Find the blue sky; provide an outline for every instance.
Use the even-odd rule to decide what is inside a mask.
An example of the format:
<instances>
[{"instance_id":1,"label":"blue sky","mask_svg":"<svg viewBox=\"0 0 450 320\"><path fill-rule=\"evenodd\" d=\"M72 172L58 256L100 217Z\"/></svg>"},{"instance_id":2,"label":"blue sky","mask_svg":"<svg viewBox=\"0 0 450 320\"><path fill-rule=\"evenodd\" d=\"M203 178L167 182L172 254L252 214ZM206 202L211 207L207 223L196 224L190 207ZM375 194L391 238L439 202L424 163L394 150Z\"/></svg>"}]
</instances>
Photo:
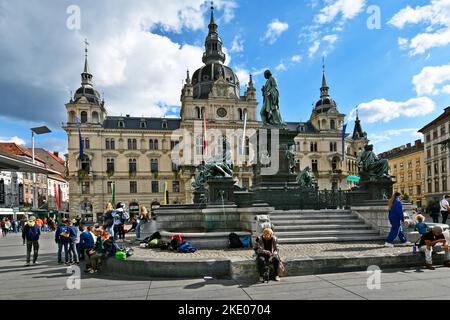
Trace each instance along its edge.
<instances>
[{"instance_id":1,"label":"blue sky","mask_svg":"<svg viewBox=\"0 0 450 320\"><path fill-rule=\"evenodd\" d=\"M363 127L379 152L422 138L416 131L436 117L450 104L450 0L369 1L365 0L317 0L276 2L267 0L216 0L216 16L231 66L245 85L250 73L254 74L257 87L263 86L262 70L270 67L278 81L281 97L281 111L286 121L305 121L309 119L312 107L319 97L323 55L331 96L337 101L339 111L348 115L347 120L353 130L354 110L359 105ZM209 3L200 0L172 1L153 0L149 1L135 0L124 6L122 1L32 1L0 1L0 63L2 72L0 76L0 140L30 144L30 127L46 124L55 132L38 138L38 145L64 152L66 148L66 138L60 124L66 120L64 104L68 102L70 93L79 87L84 54L83 40L88 37L90 44L90 65L97 91L104 92L109 115L129 114L136 116L172 116L178 114L181 85L187 67L192 71L201 66L201 56L209 18ZM81 19L79 27L67 26L72 17ZM380 23L375 29L368 28L368 21ZM374 20L374 12L380 12L380 20Z\"/></svg>"}]
</instances>

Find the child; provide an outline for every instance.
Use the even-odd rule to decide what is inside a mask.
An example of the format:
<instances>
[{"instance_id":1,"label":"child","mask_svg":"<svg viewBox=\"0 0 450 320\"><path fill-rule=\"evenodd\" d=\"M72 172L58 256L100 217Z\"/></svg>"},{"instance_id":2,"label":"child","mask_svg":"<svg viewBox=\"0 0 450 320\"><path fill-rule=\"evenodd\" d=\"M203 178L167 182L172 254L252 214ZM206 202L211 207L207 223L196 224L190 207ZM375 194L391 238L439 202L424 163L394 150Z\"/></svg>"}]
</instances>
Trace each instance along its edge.
<instances>
[{"instance_id":1,"label":"child","mask_svg":"<svg viewBox=\"0 0 450 320\"><path fill-rule=\"evenodd\" d=\"M423 222L425 219L425 217L424 216L419 214L416 217L417 222L415 226L414 231L418 231L421 236L426 233L427 233L428 226Z\"/></svg>"}]
</instances>

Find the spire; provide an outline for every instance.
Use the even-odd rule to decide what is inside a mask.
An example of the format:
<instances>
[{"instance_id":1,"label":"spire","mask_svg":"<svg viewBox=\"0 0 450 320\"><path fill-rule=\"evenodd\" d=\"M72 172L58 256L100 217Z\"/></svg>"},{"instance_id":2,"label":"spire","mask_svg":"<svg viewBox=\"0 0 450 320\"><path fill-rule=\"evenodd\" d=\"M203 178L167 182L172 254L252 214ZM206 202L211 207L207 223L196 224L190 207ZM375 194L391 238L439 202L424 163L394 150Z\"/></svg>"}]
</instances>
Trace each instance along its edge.
<instances>
[{"instance_id":1,"label":"spire","mask_svg":"<svg viewBox=\"0 0 450 320\"><path fill-rule=\"evenodd\" d=\"M190 75L189 69L187 69L187 75L186 80L185 80L187 85L190 85L191 84Z\"/></svg>"},{"instance_id":2,"label":"spire","mask_svg":"<svg viewBox=\"0 0 450 320\"><path fill-rule=\"evenodd\" d=\"M88 59L88 46L89 44L86 38L84 42L85 44L85 61L83 73L81 74L82 84L83 86L88 85L92 86L92 79L93 77L89 70Z\"/></svg>"},{"instance_id":3,"label":"spire","mask_svg":"<svg viewBox=\"0 0 450 320\"><path fill-rule=\"evenodd\" d=\"M356 116L355 127L353 133L352 139L355 140L361 139L363 138L367 138L367 133L365 133L362 129L361 122L359 118L358 106L356 109Z\"/></svg>"},{"instance_id":4,"label":"spire","mask_svg":"<svg viewBox=\"0 0 450 320\"><path fill-rule=\"evenodd\" d=\"M226 59L226 55L222 51L222 41L218 33L218 26L215 21L214 14L214 4L215 3L211 2L211 14L210 23L208 26L209 30L208 35L205 41L205 50L202 61L206 64L213 63L224 63Z\"/></svg>"},{"instance_id":5,"label":"spire","mask_svg":"<svg viewBox=\"0 0 450 320\"><path fill-rule=\"evenodd\" d=\"M325 97L329 97L329 88L327 84L326 76L325 71L325 59L323 56L323 63L322 67L323 69L322 86L320 90L321 94L321 98Z\"/></svg>"},{"instance_id":6,"label":"spire","mask_svg":"<svg viewBox=\"0 0 450 320\"><path fill-rule=\"evenodd\" d=\"M253 79L252 74L250 74L250 78L248 86L250 87L254 87Z\"/></svg>"}]
</instances>

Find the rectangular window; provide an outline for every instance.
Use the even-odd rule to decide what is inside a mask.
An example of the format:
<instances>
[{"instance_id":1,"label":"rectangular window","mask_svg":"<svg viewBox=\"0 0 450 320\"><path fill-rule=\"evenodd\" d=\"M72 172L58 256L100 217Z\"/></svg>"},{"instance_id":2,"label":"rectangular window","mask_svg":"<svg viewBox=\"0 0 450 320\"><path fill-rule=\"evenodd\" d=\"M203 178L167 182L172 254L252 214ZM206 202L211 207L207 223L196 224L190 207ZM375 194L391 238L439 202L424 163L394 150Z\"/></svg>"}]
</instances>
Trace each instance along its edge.
<instances>
[{"instance_id":1,"label":"rectangular window","mask_svg":"<svg viewBox=\"0 0 450 320\"><path fill-rule=\"evenodd\" d=\"M137 189L137 182L135 181L130 181L130 193L132 194L136 194L138 192Z\"/></svg>"},{"instance_id":2,"label":"rectangular window","mask_svg":"<svg viewBox=\"0 0 450 320\"><path fill-rule=\"evenodd\" d=\"M173 150L179 143L179 141L171 141L171 150Z\"/></svg>"},{"instance_id":3,"label":"rectangular window","mask_svg":"<svg viewBox=\"0 0 450 320\"><path fill-rule=\"evenodd\" d=\"M439 181L437 180L435 180L435 188L434 192L436 193L440 192L439 187Z\"/></svg>"},{"instance_id":4,"label":"rectangular window","mask_svg":"<svg viewBox=\"0 0 450 320\"><path fill-rule=\"evenodd\" d=\"M431 176L432 174L432 170L431 165L430 163L427 167L427 172L428 176Z\"/></svg>"},{"instance_id":5,"label":"rectangular window","mask_svg":"<svg viewBox=\"0 0 450 320\"><path fill-rule=\"evenodd\" d=\"M441 136L445 136L446 132L446 130L445 125L442 125L441 128Z\"/></svg>"},{"instance_id":6,"label":"rectangular window","mask_svg":"<svg viewBox=\"0 0 450 320\"><path fill-rule=\"evenodd\" d=\"M400 164L400 170L403 170L404 168L404 164L402 161Z\"/></svg>"},{"instance_id":7,"label":"rectangular window","mask_svg":"<svg viewBox=\"0 0 450 320\"><path fill-rule=\"evenodd\" d=\"M111 149L111 150L115 150L115 139L111 139L110 143Z\"/></svg>"},{"instance_id":8,"label":"rectangular window","mask_svg":"<svg viewBox=\"0 0 450 320\"><path fill-rule=\"evenodd\" d=\"M112 183L113 182L109 181L107 183L107 192L108 194L112 194Z\"/></svg>"},{"instance_id":9,"label":"rectangular window","mask_svg":"<svg viewBox=\"0 0 450 320\"><path fill-rule=\"evenodd\" d=\"M422 172L418 171L416 173L416 178L417 180L421 180L421 173Z\"/></svg>"},{"instance_id":10,"label":"rectangular window","mask_svg":"<svg viewBox=\"0 0 450 320\"><path fill-rule=\"evenodd\" d=\"M409 189L409 195L414 195L414 190L413 186L410 186Z\"/></svg>"},{"instance_id":11,"label":"rectangular window","mask_svg":"<svg viewBox=\"0 0 450 320\"><path fill-rule=\"evenodd\" d=\"M85 194L90 194L90 183L88 182L82 182L82 190L81 190L82 192L80 193Z\"/></svg>"},{"instance_id":12,"label":"rectangular window","mask_svg":"<svg viewBox=\"0 0 450 320\"><path fill-rule=\"evenodd\" d=\"M438 132L436 129L433 133L433 138L434 140L438 138Z\"/></svg>"},{"instance_id":13,"label":"rectangular window","mask_svg":"<svg viewBox=\"0 0 450 320\"><path fill-rule=\"evenodd\" d=\"M316 160L312 160L312 171L314 172L318 172L318 161Z\"/></svg>"},{"instance_id":14,"label":"rectangular window","mask_svg":"<svg viewBox=\"0 0 450 320\"><path fill-rule=\"evenodd\" d=\"M157 181L152 181L152 193L159 193L159 182Z\"/></svg>"},{"instance_id":15,"label":"rectangular window","mask_svg":"<svg viewBox=\"0 0 450 320\"><path fill-rule=\"evenodd\" d=\"M408 164L408 169L412 169L413 168L412 161L409 161Z\"/></svg>"},{"instance_id":16,"label":"rectangular window","mask_svg":"<svg viewBox=\"0 0 450 320\"><path fill-rule=\"evenodd\" d=\"M153 173L157 173L159 171L158 168L158 160L156 159L151 159L151 172Z\"/></svg>"},{"instance_id":17,"label":"rectangular window","mask_svg":"<svg viewBox=\"0 0 450 320\"><path fill-rule=\"evenodd\" d=\"M442 173L446 173L447 171L447 161L445 160L443 160L441 164Z\"/></svg>"},{"instance_id":18,"label":"rectangular window","mask_svg":"<svg viewBox=\"0 0 450 320\"><path fill-rule=\"evenodd\" d=\"M429 133L426 137L426 142L430 142L431 140L431 136Z\"/></svg>"},{"instance_id":19,"label":"rectangular window","mask_svg":"<svg viewBox=\"0 0 450 320\"><path fill-rule=\"evenodd\" d=\"M431 148L428 148L427 151L427 159L430 159L431 157Z\"/></svg>"},{"instance_id":20,"label":"rectangular window","mask_svg":"<svg viewBox=\"0 0 450 320\"><path fill-rule=\"evenodd\" d=\"M110 150L111 148L110 143L110 139L107 138L105 141L105 146L106 150Z\"/></svg>"},{"instance_id":21,"label":"rectangular window","mask_svg":"<svg viewBox=\"0 0 450 320\"><path fill-rule=\"evenodd\" d=\"M438 162L435 162L434 165L434 172L436 175L439 174L439 166Z\"/></svg>"},{"instance_id":22,"label":"rectangular window","mask_svg":"<svg viewBox=\"0 0 450 320\"><path fill-rule=\"evenodd\" d=\"M412 181L413 180L413 176L412 172L409 172L408 175L408 181Z\"/></svg>"},{"instance_id":23,"label":"rectangular window","mask_svg":"<svg viewBox=\"0 0 450 320\"><path fill-rule=\"evenodd\" d=\"M447 180L445 179L443 179L442 182L442 190L443 192L447 192L448 190L447 184Z\"/></svg>"},{"instance_id":24,"label":"rectangular window","mask_svg":"<svg viewBox=\"0 0 450 320\"><path fill-rule=\"evenodd\" d=\"M172 171L174 172L178 172L179 170L179 168L177 164L173 162L172 163Z\"/></svg>"},{"instance_id":25,"label":"rectangular window","mask_svg":"<svg viewBox=\"0 0 450 320\"><path fill-rule=\"evenodd\" d=\"M107 172L113 172L115 171L114 160L115 159L107 159Z\"/></svg>"},{"instance_id":26,"label":"rectangular window","mask_svg":"<svg viewBox=\"0 0 450 320\"><path fill-rule=\"evenodd\" d=\"M421 186L419 185L417 186L416 187L417 191L417 195L421 195L422 193Z\"/></svg>"},{"instance_id":27,"label":"rectangular window","mask_svg":"<svg viewBox=\"0 0 450 320\"><path fill-rule=\"evenodd\" d=\"M436 146L435 145L433 152L433 156L435 156L435 157L439 155L439 150L438 152L439 148Z\"/></svg>"},{"instance_id":28,"label":"rectangular window","mask_svg":"<svg viewBox=\"0 0 450 320\"><path fill-rule=\"evenodd\" d=\"M129 171L130 173L134 173L137 172L137 164L136 159L130 159L129 162Z\"/></svg>"},{"instance_id":29,"label":"rectangular window","mask_svg":"<svg viewBox=\"0 0 450 320\"><path fill-rule=\"evenodd\" d=\"M404 176L402 173L400 176L400 182L402 182L403 184L404 180Z\"/></svg>"},{"instance_id":30,"label":"rectangular window","mask_svg":"<svg viewBox=\"0 0 450 320\"><path fill-rule=\"evenodd\" d=\"M420 159L416 159L416 167L420 167L421 163L421 160Z\"/></svg>"},{"instance_id":31,"label":"rectangular window","mask_svg":"<svg viewBox=\"0 0 450 320\"><path fill-rule=\"evenodd\" d=\"M181 192L180 187L180 182L178 181L173 181L172 184L172 192L175 193L179 193Z\"/></svg>"},{"instance_id":32,"label":"rectangular window","mask_svg":"<svg viewBox=\"0 0 450 320\"><path fill-rule=\"evenodd\" d=\"M432 193L432 184L430 180L428 183L428 193Z\"/></svg>"}]
</instances>

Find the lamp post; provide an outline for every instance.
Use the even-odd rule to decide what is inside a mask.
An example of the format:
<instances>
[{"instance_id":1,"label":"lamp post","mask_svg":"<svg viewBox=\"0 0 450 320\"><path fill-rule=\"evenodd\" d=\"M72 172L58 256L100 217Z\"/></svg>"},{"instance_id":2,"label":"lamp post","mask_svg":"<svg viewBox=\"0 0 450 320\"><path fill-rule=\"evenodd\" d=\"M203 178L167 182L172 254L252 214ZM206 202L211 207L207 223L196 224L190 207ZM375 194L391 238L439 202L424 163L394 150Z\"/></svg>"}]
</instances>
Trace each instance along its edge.
<instances>
[{"instance_id":1,"label":"lamp post","mask_svg":"<svg viewBox=\"0 0 450 320\"><path fill-rule=\"evenodd\" d=\"M32 160L34 165L35 163L35 135L39 135L44 134L52 132L51 131L48 127L44 126L41 127L31 128L32 134ZM38 205L37 202L37 197L36 178L36 174L37 173L33 172L33 210L37 210Z\"/></svg>"}]
</instances>

